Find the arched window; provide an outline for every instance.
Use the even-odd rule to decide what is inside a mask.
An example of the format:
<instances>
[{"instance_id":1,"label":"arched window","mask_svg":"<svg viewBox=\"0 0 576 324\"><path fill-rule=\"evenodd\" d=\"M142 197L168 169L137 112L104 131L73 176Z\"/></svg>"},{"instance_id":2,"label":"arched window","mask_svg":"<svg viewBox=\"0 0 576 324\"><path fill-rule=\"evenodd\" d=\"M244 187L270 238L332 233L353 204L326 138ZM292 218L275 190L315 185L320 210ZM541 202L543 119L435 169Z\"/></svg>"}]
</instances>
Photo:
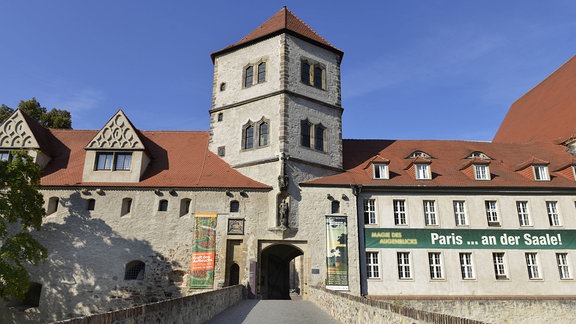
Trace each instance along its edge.
<instances>
[{"instance_id":1,"label":"arched window","mask_svg":"<svg viewBox=\"0 0 576 324\"><path fill-rule=\"evenodd\" d=\"M254 145L254 137L253 139L254 133L254 127L251 125L247 126L246 126L244 130L244 143L243 148L246 149L252 149Z\"/></svg>"},{"instance_id":2,"label":"arched window","mask_svg":"<svg viewBox=\"0 0 576 324\"><path fill-rule=\"evenodd\" d=\"M325 127L324 127L321 125L316 125L315 128L315 132L314 147L315 149L320 151L324 151L324 137Z\"/></svg>"},{"instance_id":3,"label":"arched window","mask_svg":"<svg viewBox=\"0 0 576 324\"><path fill-rule=\"evenodd\" d=\"M122 216L124 216L130 213L131 211L132 199L130 198L123 198L122 202L121 215Z\"/></svg>"},{"instance_id":4,"label":"arched window","mask_svg":"<svg viewBox=\"0 0 576 324\"><path fill-rule=\"evenodd\" d=\"M234 200L230 202L230 212L236 213L239 212L239 206L240 206L238 201Z\"/></svg>"},{"instance_id":5,"label":"arched window","mask_svg":"<svg viewBox=\"0 0 576 324\"><path fill-rule=\"evenodd\" d=\"M257 83L262 83L266 81L266 62L263 62L258 65L258 78Z\"/></svg>"},{"instance_id":6,"label":"arched window","mask_svg":"<svg viewBox=\"0 0 576 324\"><path fill-rule=\"evenodd\" d=\"M52 197L49 199L47 211L47 215L50 215L54 213L58 210L59 198L57 197Z\"/></svg>"},{"instance_id":7,"label":"arched window","mask_svg":"<svg viewBox=\"0 0 576 324\"><path fill-rule=\"evenodd\" d=\"M245 75L244 86L247 87L251 87L253 83L253 66L248 66L245 70Z\"/></svg>"},{"instance_id":8,"label":"arched window","mask_svg":"<svg viewBox=\"0 0 576 324\"><path fill-rule=\"evenodd\" d=\"M311 126L312 126L307 120L303 120L302 122L301 120L301 145L305 147L311 147Z\"/></svg>"},{"instance_id":9,"label":"arched window","mask_svg":"<svg viewBox=\"0 0 576 324\"><path fill-rule=\"evenodd\" d=\"M269 128L268 123L264 122L262 122L259 126L259 141L258 145L261 146L265 146L268 144Z\"/></svg>"},{"instance_id":10,"label":"arched window","mask_svg":"<svg viewBox=\"0 0 576 324\"><path fill-rule=\"evenodd\" d=\"M165 199L163 199L159 201L158 210L159 211L167 211L168 207L168 201Z\"/></svg>"},{"instance_id":11,"label":"arched window","mask_svg":"<svg viewBox=\"0 0 576 324\"><path fill-rule=\"evenodd\" d=\"M124 280L142 280L144 279L145 269L145 263L141 261L137 260L135 260L126 264L125 269L125 273Z\"/></svg>"}]
</instances>

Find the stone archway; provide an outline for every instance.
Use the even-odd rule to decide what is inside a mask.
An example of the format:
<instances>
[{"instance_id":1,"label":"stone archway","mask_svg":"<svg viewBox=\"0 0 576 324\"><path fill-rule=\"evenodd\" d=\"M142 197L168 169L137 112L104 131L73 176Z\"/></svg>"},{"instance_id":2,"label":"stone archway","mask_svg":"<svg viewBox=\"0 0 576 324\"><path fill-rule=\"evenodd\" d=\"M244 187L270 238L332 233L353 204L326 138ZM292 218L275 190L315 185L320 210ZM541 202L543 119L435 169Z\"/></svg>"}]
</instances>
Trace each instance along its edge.
<instances>
[{"instance_id":1,"label":"stone archway","mask_svg":"<svg viewBox=\"0 0 576 324\"><path fill-rule=\"evenodd\" d=\"M288 244L279 243L268 246L261 251L260 260L260 293L263 299L290 299L290 290L295 288L290 286L292 276L292 283L295 275L293 265L291 268L291 261L304 254L302 250L292 245Z\"/></svg>"}]
</instances>

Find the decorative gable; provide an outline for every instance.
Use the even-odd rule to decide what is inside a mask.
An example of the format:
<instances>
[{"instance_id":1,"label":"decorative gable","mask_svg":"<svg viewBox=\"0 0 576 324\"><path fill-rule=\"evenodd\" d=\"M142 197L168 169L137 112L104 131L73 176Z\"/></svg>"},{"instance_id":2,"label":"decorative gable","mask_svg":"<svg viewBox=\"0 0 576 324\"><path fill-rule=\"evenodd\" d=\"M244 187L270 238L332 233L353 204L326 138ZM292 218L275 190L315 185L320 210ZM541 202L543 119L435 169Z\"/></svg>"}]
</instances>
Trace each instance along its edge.
<instances>
[{"instance_id":1,"label":"decorative gable","mask_svg":"<svg viewBox=\"0 0 576 324\"><path fill-rule=\"evenodd\" d=\"M33 133L24 115L19 109L0 125L0 148L19 149L40 149L39 143Z\"/></svg>"},{"instance_id":2,"label":"decorative gable","mask_svg":"<svg viewBox=\"0 0 576 324\"><path fill-rule=\"evenodd\" d=\"M145 148L135 128L126 116L122 110L119 110L106 124L100 131L91 141L86 147L86 149L102 149L125 150L144 150Z\"/></svg>"}]
</instances>

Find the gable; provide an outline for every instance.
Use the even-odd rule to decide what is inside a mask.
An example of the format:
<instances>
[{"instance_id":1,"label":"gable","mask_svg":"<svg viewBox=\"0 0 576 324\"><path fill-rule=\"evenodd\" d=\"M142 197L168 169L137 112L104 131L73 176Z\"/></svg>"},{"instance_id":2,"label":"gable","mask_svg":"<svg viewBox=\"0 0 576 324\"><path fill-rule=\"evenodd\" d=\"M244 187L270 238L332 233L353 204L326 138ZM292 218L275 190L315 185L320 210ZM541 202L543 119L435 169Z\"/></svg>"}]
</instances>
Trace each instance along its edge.
<instances>
[{"instance_id":1,"label":"gable","mask_svg":"<svg viewBox=\"0 0 576 324\"><path fill-rule=\"evenodd\" d=\"M122 110L119 110L105 125L91 141L87 144L86 149L104 149L127 150L144 150L145 148L141 139L138 134L138 132L126 116Z\"/></svg>"},{"instance_id":2,"label":"gable","mask_svg":"<svg viewBox=\"0 0 576 324\"><path fill-rule=\"evenodd\" d=\"M0 131L0 148L25 149L40 149L40 145L33 132L24 115L20 110L16 110L8 119L1 124Z\"/></svg>"}]
</instances>

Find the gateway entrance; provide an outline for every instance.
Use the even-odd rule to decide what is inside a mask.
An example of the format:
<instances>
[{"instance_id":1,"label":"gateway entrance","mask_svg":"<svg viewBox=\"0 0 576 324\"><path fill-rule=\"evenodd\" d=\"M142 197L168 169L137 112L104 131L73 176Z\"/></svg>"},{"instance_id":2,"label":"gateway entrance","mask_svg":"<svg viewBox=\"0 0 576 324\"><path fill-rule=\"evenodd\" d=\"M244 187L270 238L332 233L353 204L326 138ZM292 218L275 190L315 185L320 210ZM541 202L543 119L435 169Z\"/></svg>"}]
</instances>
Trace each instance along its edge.
<instances>
[{"instance_id":1,"label":"gateway entrance","mask_svg":"<svg viewBox=\"0 0 576 324\"><path fill-rule=\"evenodd\" d=\"M260 268L259 293L263 299L290 299L290 292L301 293L301 284L304 280L303 275L303 258L304 252L299 248L293 244L281 243L272 243L262 249L260 255Z\"/></svg>"}]
</instances>

